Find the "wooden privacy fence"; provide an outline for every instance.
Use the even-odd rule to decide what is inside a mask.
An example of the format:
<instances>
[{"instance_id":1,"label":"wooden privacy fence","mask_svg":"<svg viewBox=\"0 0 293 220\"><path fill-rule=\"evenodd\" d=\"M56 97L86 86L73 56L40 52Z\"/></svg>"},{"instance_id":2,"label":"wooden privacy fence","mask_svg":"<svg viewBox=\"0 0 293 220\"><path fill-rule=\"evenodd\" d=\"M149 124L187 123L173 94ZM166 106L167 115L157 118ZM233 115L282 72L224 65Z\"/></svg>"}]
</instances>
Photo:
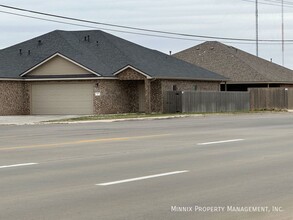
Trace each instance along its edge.
<instances>
[{"instance_id":1,"label":"wooden privacy fence","mask_svg":"<svg viewBox=\"0 0 293 220\"><path fill-rule=\"evenodd\" d=\"M194 112L235 112L239 111L260 110L287 109L293 109L293 88L253 88L246 92L229 92L207 91L170 91L165 93L164 98L164 113L174 113L179 112L183 113Z\"/></svg>"},{"instance_id":2,"label":"wooden privacy fence","mask_svg":"<svg viewBox=\"0 0 293 220\"><path fill-rule=\"evenodd\" d=\"M184 113L193 112L227 112L246 111L250 111L250 98L248 92L227 92L207 91L203 92L203 91L171 91L165 93L164 98L164 113L173 113L180 112Z\"/></svg>"},{"instance_id":3,"label":"wooden privacy fence","mask_svg":"<svg viewBox=\"0 0 293 220\"><path fill-rule=\"evenodd\" d=\"M251 88L250 90L249 88L250 96L250 100L251 110L263 110L284 109L293 109L293 89L291 88Z\"/></svg>"},{"instance_id":4,"label":"wooden privacy fence","mask_svg":"<svg viewBox=\"0 0 293 220\"><path fill-rule=\"evenodd\" d=\"M288 90L288 109L291 109L292 111L293 107L293 89L291 88L289 89Z\"/></svg>"}]
</instances>

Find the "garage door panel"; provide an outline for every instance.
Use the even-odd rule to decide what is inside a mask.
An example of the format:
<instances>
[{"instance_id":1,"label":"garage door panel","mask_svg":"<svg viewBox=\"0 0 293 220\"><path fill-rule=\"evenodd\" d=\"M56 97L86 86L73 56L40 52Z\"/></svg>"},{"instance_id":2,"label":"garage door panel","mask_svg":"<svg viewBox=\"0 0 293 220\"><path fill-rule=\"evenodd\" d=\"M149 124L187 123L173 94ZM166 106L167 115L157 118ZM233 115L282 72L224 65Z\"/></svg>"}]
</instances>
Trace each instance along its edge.
<instances>
[{"instance_id":1,"label":"garage door panel","mask_svg":"<svg viewBox=\"0 0 293 220\"><path fill-rule=\"evenodd\" d=\"M36 84L32 85L31 100L31 104L32 114L93 114L93 84L89 83L79 84L65 84L59 83L57 84Z\"/></svg>"}]
</instances>

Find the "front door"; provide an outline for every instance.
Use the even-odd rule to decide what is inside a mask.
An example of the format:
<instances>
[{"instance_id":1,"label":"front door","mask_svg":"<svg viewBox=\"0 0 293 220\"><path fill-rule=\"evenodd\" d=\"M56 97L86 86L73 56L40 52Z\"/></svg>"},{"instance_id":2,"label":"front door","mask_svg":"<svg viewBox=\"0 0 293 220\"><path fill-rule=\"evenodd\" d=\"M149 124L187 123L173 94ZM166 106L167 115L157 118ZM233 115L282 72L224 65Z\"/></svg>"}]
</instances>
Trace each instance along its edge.
<instances>
[{"instance_id":1,"label":"front door","mask_svg":"<svg viewBox=\"0 0 293 220\"><path fill-rule=\"evenodd\" d=\"M138 84L139 102L139 112L145 112L145 87L143 82L141 83Z\"/></svg>"}]
</instances>

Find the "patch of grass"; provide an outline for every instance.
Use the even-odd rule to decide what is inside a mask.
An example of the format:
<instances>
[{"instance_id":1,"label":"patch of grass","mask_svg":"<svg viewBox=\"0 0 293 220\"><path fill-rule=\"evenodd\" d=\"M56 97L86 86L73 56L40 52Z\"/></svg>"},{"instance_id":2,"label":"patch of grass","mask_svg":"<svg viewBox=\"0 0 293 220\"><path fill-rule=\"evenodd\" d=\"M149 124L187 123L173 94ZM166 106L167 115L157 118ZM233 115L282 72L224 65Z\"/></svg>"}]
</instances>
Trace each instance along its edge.
<instances>
[{"instance_id":1,"label":"patch of grass","mask_svg":"<svg viewBox=\"0 0 293 220\"><path fill-rule=\"evenodd\" d=\"M108 114L96 115L84 116L66 119L56 120L48 121L51 122L64 122L69 121L67 122L78 121L82 121L101 120L122 119L137 118L157 117L166 117L170 116L187 115L187 114L178 113L176 114L164 114L156 113L152 114L138 113L128 113L126 114ZM198 113L191 113L194 114L200 114Z\"/></svg>"},{"instance_id":2,"label":"patch of grass","mask_svg":"<svg viewBox=\"0 0 293 220\"><path fill-rule=\"evenodd\" d=\"M253 112L289 112L285 109L260 109L252 111Z\"/></svg>"},{"instance_id":3,"label":"patch of grass","mask_svg":"<svg viewBox=\"0 0 293 220\"><path fill-rule=\"evenodd\" d=\"M176 113L172 114L154 113L150 114L140 113L135 113L115 114L107 114L97 115L83 116L79 117L56 120L46 121L49 122L67 122L84 121L105 120L126 119L146 118L155 117L168 117L185 116L202 115L204 116L221 114L222 115L234 115L247 114L254 113L283 112L282 110L260 110L256 111L249 111L229 112L222 112L208 113L204 112L200 113Z\"/></svg>"}]
</instances>

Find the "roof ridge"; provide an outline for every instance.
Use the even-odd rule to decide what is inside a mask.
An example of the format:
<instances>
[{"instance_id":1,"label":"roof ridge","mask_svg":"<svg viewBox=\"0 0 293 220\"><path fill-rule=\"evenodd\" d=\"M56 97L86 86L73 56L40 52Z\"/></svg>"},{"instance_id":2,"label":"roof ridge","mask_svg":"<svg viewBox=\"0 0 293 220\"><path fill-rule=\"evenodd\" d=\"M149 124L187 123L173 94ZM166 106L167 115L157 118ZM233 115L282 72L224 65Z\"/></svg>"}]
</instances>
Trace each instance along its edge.
<instances>
[{"instance_id":1,"label":"roof ridge","mask_svg":"<svg viewBox=\"0 0 293 220\"><path fill-rule=\"evenodd\" d=\"M112 45L122 54L123 54L123 56L127 57L127 62L129 63L125 66L129 65L138 69L139 69L139 68L133 65L130 64L135 62L133 61L135 60L133 60L124 52L114 43L112 43L114 42L110 40L106 35L110 35L108 33L101 31L101 33L103 36L107 41L108 42ZM113 35L110 36L113 36L122 40L125 40L123 39L122 39ZM133 62L129 62L129 60L131 61ZM114 72L112 74L116 72L114 70ZM129 42L128 40L127 42Z\"/></svg>"}]
</instances>

